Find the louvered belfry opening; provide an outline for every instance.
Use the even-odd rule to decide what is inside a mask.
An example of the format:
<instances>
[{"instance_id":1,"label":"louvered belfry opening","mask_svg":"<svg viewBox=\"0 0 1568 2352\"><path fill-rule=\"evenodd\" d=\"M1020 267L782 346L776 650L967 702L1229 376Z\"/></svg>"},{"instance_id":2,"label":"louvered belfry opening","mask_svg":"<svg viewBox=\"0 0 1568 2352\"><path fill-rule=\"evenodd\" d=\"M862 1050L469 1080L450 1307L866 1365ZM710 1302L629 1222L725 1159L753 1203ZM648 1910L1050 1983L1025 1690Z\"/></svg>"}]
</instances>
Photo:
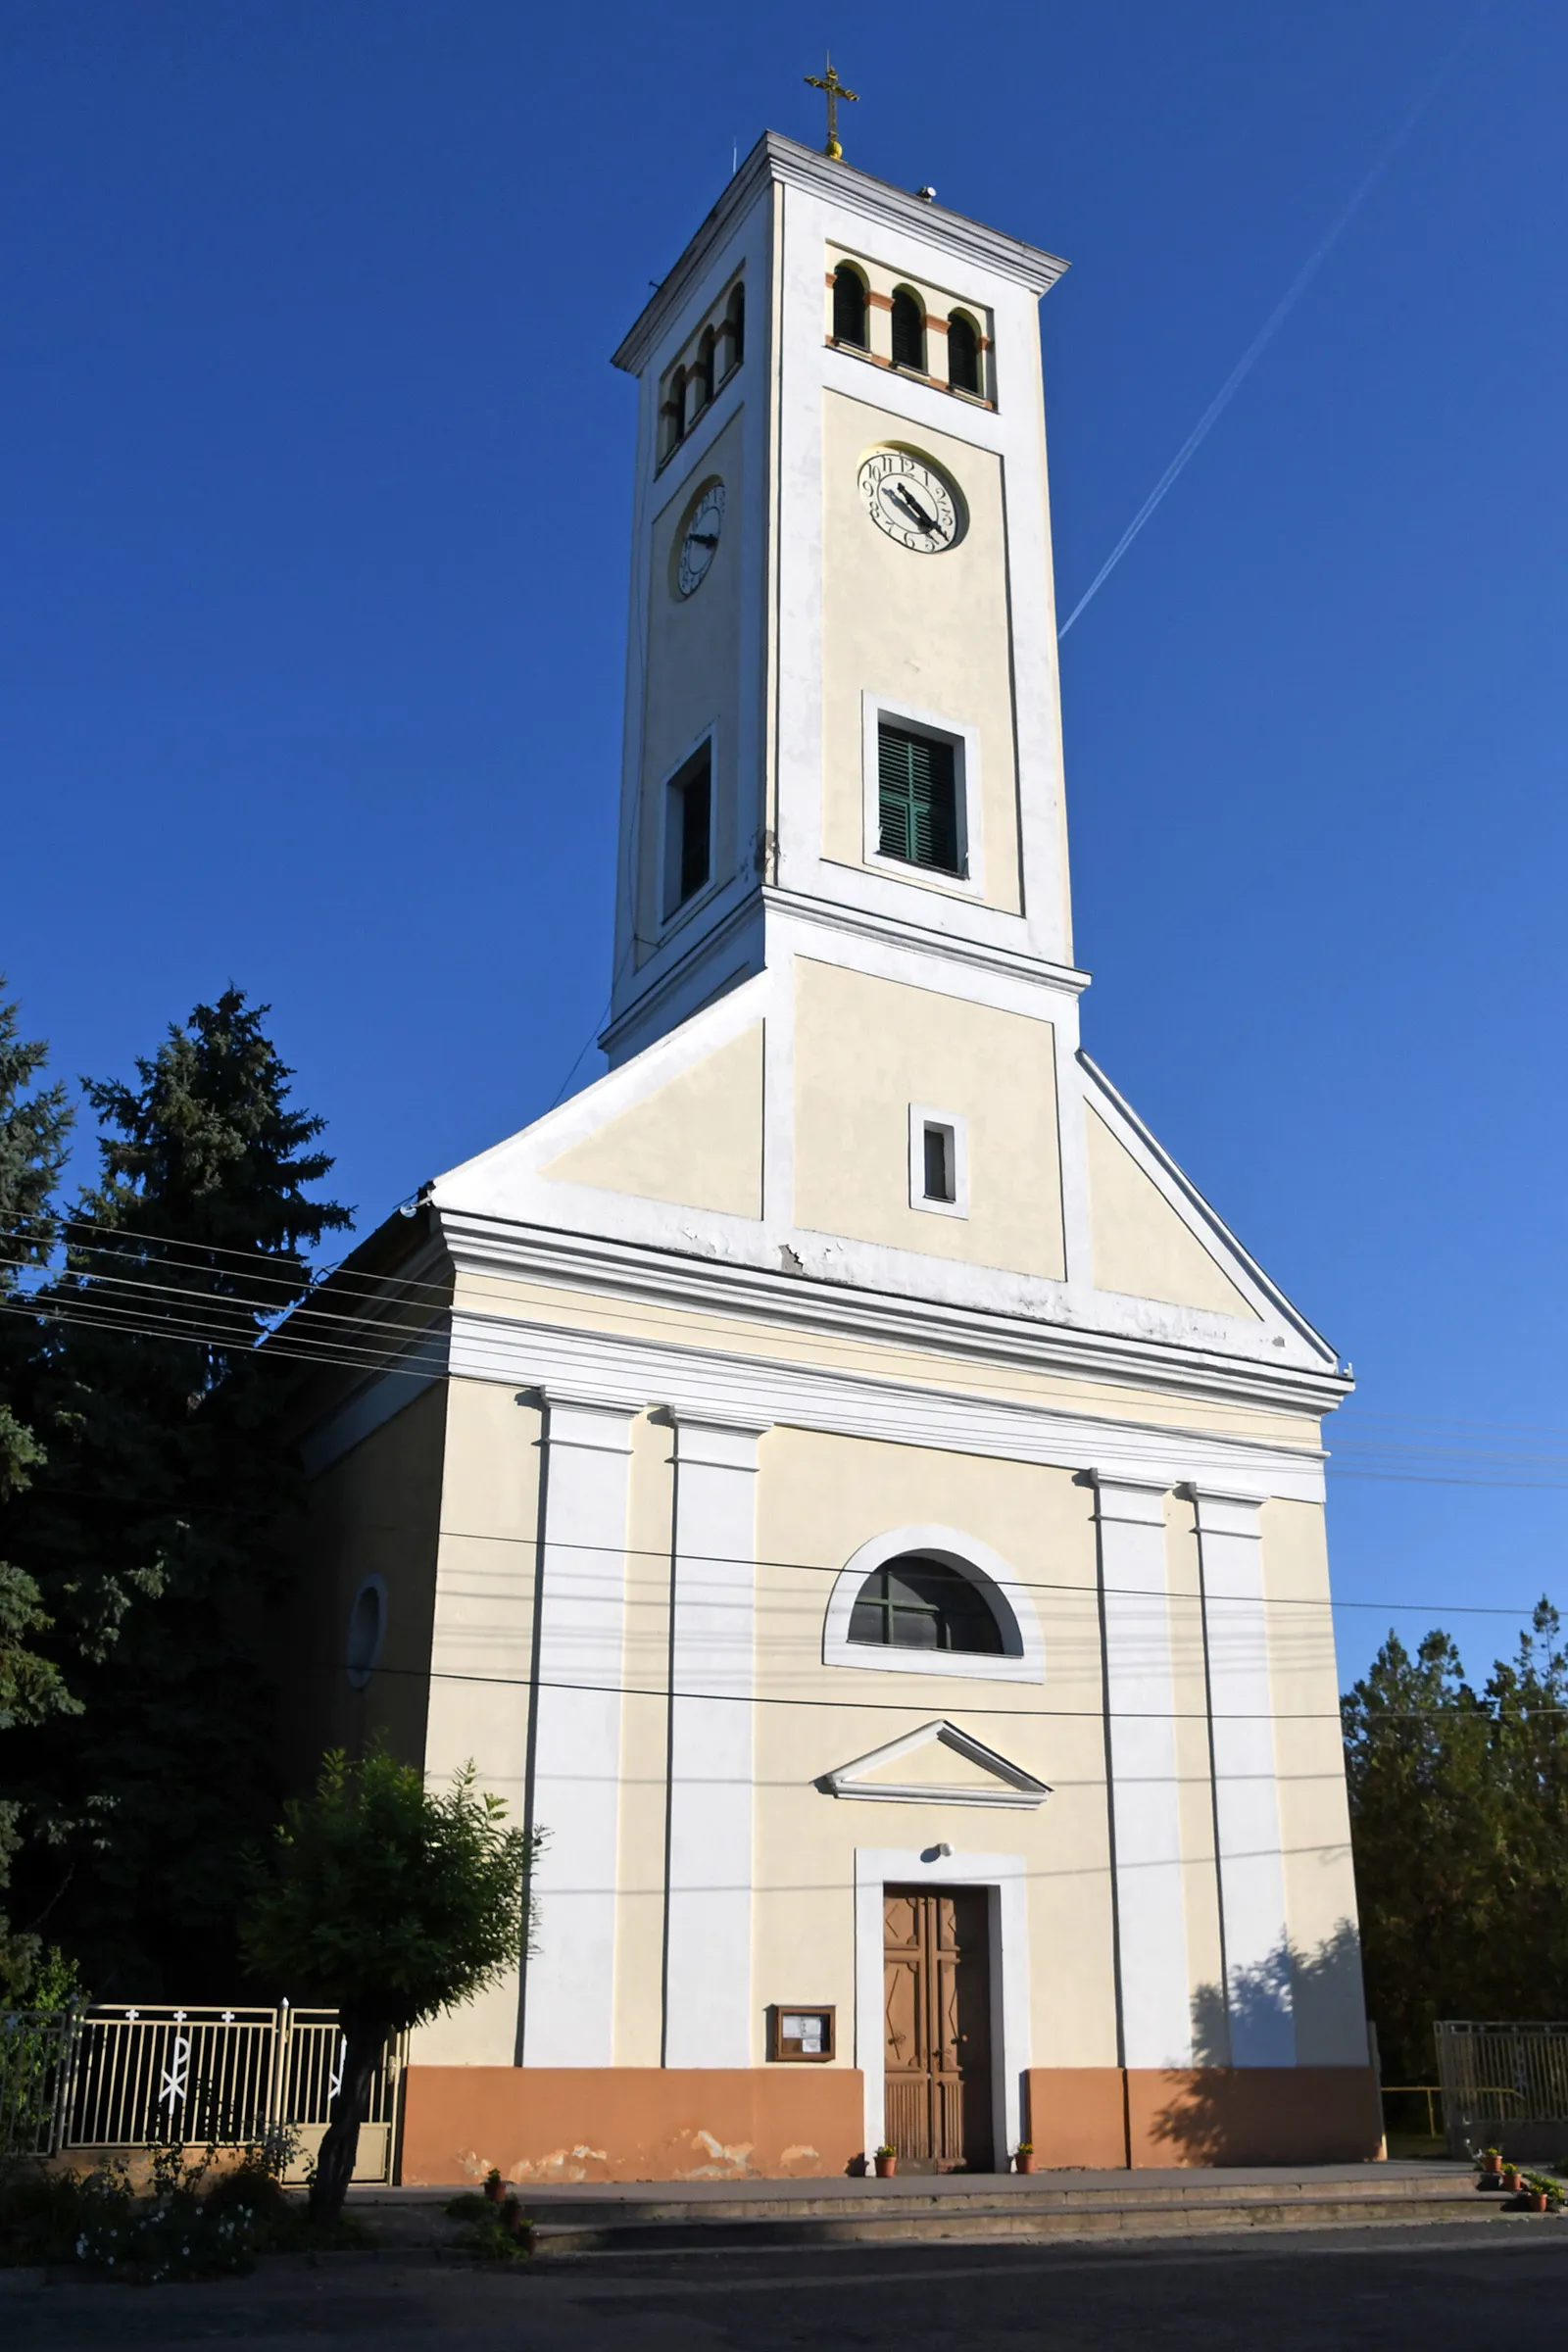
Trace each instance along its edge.
<instances>
[{"instance_id":1,"label":"louvered belfry opening","mask_svg":"<svg viewBox=\"0 0 1568 2352\"><path fill-rule=\"evenodd\" d=\"M956 875L961 869L959 860L955 748L951 742L915 734L885 723L879 726L879 849L883 856Z\"/></svg>"},{"instance_id":2,"label":"louvered belfry opening","mask_svg":"<svg viewBox=\"0 0 1568 2352\"><path fill-rule=\"evenodd\" d=\"M892 296L892 357L895 366L925 372L925 333L923 309L919 300L906 289L900 289Z\"/></svg>"},{"instance_id":3,"label":"louvered belfry opening","mask_svg":"<svg viewBox=\"0 0 1568 2352\"><path fill-rule=\"evenodd\" d=\"M842 263L835 270L833 289L833 334L836 341L863 349L866 342L865 316L866 312L865 285L858 272L849 263Z\"/></svg>"},{"instance_id":4,"label":"louvered belfry opening","mask_svg":"<svg viewBox=\"0 0 1568 2352\"><path fill-rule=\"evenodd\" d=\"M979 395L980 388L978 337L974 323L960 313L954 313L949 318L947 338L950 385L952 389L972 395Z\"/></svg>"}]
</instances>

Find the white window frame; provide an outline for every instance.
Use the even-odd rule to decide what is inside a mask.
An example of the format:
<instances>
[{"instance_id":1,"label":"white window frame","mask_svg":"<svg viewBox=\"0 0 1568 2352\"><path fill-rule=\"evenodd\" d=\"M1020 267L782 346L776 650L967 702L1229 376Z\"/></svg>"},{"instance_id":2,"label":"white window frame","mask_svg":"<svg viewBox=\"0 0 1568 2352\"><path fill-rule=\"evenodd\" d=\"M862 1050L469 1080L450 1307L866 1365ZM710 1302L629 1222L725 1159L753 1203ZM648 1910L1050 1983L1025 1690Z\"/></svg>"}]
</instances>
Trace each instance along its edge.
<instances>
[{"instance_id":1,"label":"white window frame","mask_svg":"<svg viewBox=\"0 0 1568 2352\"><path fill-rule=\"evenodd\" d=\"M919 1211L963 1219L969 1216L969 1174L966 1121L962 1114L941 1110L925 1104L910 1103L908 1113L908 1204ZM951 1134L954 1198L950 1200L931 1199L925 1192L924 1136L928 1127L942 1128Z\"/></svg>"},{"instance_id":2,"label":"white window frame","mask_svg":"<svg viewBox=\"0 0 1568 2352\"><path fill-rule=\"evenodd\" d=\"M1016 1572L993 1548L960 1530L934 1523L918 1523L886 1531L858 1547L833 1584L824 1618L822 1654L824 1666L905 1675L1043 1684L1045 1680L1045 1653L1038 1616ZM921 1552L956 1569L982 1592L1001 1624L1004 1646L1001 1654L912 1650L849 1641L854 1606L866 1578L892 1559L906 1552Z\"/></svg>"},{"instance_id":3,"label":"white window frame","mask_svg":"<svg viewBox=\"0 0 1568 2352\"><path fill-rule=\"evenodd\" d=\"M660 777L656 787L658 834L657 882L658 930L662 939L678 929L712 896L718 886L717 856L717 822L719 728L716 718L697 733ZM671 883L671 862L677 847L671 822L672 786L679 773L708 743L710 751L710 872L708 881L691 897L665 911Z\"/></svg>"},{"instance_id":4,"label":"white window frame","mask_svg":"<svg viewBox=\"0 0 1568 2352\"><path fill-rule=\"evenodd\" d=\"M921 889L934 889L968 897L982 897L984 881L981 851L979 728L867 689L862 692L863 861L871 868ZM882 722L951 745L955 753L956 819L961 870L957 874L882 855L880 848L878 729Z\"/></svg>"}]
</instances>

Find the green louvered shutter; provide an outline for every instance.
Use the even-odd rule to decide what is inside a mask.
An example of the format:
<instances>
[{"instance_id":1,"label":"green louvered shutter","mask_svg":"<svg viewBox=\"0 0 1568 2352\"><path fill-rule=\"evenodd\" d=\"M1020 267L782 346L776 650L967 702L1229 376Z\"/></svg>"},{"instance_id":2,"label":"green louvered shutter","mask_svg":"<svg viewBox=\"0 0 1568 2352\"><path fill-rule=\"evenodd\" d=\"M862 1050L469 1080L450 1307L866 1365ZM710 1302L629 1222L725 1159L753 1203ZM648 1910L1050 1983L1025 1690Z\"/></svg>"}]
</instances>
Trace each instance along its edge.
<instances>
[{"instance_id":1,"label":"green louvered shutter","mask_svg":"<svg viewBox=\"0 0 1568 2352\"><path fill-rule=\"evenodd\" d=\"M949 872L958 871L954 746L883 725L879 729L879 847L882 855Z\"/></svg>"}]
</instances>

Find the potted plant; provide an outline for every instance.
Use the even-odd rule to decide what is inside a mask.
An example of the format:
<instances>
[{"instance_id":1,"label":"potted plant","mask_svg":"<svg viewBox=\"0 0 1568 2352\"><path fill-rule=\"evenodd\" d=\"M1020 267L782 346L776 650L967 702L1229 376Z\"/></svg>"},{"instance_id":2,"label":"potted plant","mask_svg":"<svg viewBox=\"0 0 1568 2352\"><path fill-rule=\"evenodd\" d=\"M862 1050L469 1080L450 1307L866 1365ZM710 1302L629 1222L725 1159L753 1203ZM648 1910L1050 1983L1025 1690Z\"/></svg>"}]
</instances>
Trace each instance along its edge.
<instances>
[{"instance_id":1,"label":"potted plant","mask_svg":"<svg viewBox=\"0 0 1568 2352\"><path fill-rule=\"evenodd\" d=\"M876 2177L880 2179L891 2179L897 2174L897 2151L891 2144L884 2143L874 2151L874 2164Z\"/></svg>"},{"instance_id":2,"label":"potted plant","mask_svg":"<svg viewBox=\"0 0 1568 2352\"><path fill-rule=\"evenodd\" d=\"M1033 2174L1035 2167L1035 2154L1033 2142L1029 2140L1022 2140L1018 2145L1014 2157L1015 2169L1019 2174Z\"/></svg>"},{"instance_id":3,"label":"potted plant","mask_svg":"<svg viewBox=\"0 0 1568 2352\"><path fill-rule=\"evenodd\" d=\"M1524 2210L1544 2214L1547 2210L1553 2184L1541 2175L1530 2173L1523 2176L1523 2192L1521 2201Z\"/></svg>"},{"instance_id":4,"label":"potted plant","mask_svg":"<svg viewBox=\"0 0 1568 2352\"><path fill-rule=\"evenodd\" d=\"M485 2176L482 2193L488 2202L499 2205L503 2200L505 2190L499 2167L492 2167Z\"/></svg>"},{"instance_id":5,"label":"potted plant","mask_svg":"<svg viewBox=\"0 0 1568 2352\"><path fill-rule=\"evenodd\" d=\"M1483 2190L1495 2190L1501 2187L1501 2173L1502 2161L1500 2151L1495 2147L1485 2148L1476 2160L1477 2187Z\"/></svg>"},{"instance_id":6,"label":"potted plant","mask_svg":"<svg viewBox=\"0 0 1568 2352\"><path fill-rule=\"evenodd\" d=\"M1505 2193L1518 2193L1522 2184L1522 2177L1520 2169L1516 2163L1509 2161L1502 2164L1501 2175L1501 2186Z\"/></svg>"}]
</instances>

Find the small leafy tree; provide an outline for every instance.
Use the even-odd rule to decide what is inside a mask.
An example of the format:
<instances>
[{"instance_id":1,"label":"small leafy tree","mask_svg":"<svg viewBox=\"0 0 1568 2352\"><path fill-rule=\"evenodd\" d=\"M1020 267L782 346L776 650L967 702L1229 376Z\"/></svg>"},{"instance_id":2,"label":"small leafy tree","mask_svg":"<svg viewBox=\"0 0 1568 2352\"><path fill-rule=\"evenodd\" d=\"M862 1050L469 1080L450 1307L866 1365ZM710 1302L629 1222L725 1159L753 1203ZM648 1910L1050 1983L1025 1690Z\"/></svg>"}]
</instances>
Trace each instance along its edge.
<instances>
[{"instance_id":1,"label":"small leafy tree","mask_svg":"<svg viewBox=\"0 0 1568 2352\"><path fill-rule=\"evenodd\" d=\"M502 1976L527 1946L530 1916L522 1882L539 1840L519 1828L506 1828L504 1800L477 1789L471 1761L442 1793L428 1791L419 1770L375 1747L357 1762L334 1750L324 1758L314 1795L289 1801L270 1855L257 1863L241 1933L243 1954L253 1972L339 2011L346 2044L341 2081L310 2191L313 2218L328 2222L340 2212L353 2170L375 2067L388 2038L464 2002Z\"/></svg>"}]
</instances>

